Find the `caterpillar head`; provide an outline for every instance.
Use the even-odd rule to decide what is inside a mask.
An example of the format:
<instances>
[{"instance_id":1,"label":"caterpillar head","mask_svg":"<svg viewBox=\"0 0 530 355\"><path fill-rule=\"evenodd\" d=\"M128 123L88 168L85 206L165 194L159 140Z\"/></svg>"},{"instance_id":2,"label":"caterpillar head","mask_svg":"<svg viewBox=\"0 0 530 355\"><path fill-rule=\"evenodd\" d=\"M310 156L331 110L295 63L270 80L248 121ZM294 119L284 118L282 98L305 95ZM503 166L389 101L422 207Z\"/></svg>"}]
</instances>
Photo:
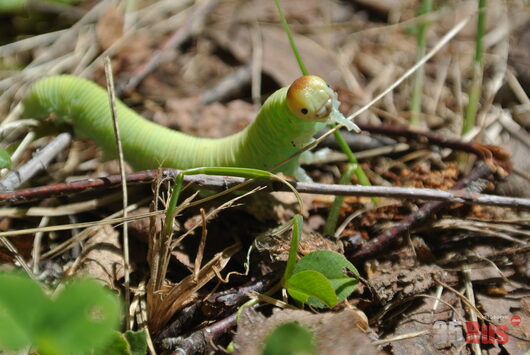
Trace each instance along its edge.
<instances>
[{"instance_id":1,"label":"caterpillar head","mask_svg":"<svg viewBox=\"0 0 530 355\"><path fill-rule=\"evenodd\" d=\"M296 79L288 88L286 100L289 110L297 117L306 122L318 122L337 123L345 125L350 130L359 131L359 128L352 122L344 118L338 109L340 104L337 93L320 77L312 75L307 75Z\"/></svg>"},{"instance_id":2,"label":"caterpillar head","mask_svg":"<svg viewBox=\"0 0 530 355\"><path fill-rule=\"evenodd\" d=\"M337 95L327 84L323 79L317 76L308 75L296 79L290 86L287 93L287 97L286 101L288 106L292 113L303 121L312 122L318 121L322 122L327 120L333 109L334 103L337 102Z\"/></svg>"}]
</instances>

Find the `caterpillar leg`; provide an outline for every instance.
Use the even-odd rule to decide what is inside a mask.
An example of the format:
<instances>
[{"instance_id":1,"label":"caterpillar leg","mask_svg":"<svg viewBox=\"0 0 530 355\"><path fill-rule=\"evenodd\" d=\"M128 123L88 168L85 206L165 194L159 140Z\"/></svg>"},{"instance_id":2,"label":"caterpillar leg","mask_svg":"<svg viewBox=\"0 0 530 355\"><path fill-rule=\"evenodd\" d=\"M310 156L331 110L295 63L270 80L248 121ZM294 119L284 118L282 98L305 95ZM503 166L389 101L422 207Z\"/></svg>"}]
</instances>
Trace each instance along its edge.
<instances>
[{"instance_id":1,"label":"caterpillar leg","mask_svg":"<svg viewBox=\"0 0 530 355\"><path fill-rule=\"evenodd\" d=\"M327 161L333 152L330 148L324 148L315 152L307 151L303 152L300 156L299 163L308 165L313 164L319 163L323 161ZM302 167L298 166L294 171L293 175L298 181L303 182L314 182L311 178L305 171Z\"/></svg>"},{"instance_id":2,"label":"caterpillar leg","mask_svg":"<svg viewBox=\"0 0 530 355\"><path fill-rule=\"evenodd\" d=\"M297 181L302 182L313 182L312 178L310 177L302 167L297 167L293 175Z\"/></svg>"},{"instance_id":3,"label":"caterpillar leg","mask_svg":"<svg viewBox=\"0 0 530 355\"><path fill-rule=\"evenodd\" d=\"M299 159L300 164L304 164L308 165L315 164L328 161L328 160L333 153L332 149L327 148L323 148L315 152L307 151L303 152L300 157L300 161Z\"/></svg>"}]
</instances>

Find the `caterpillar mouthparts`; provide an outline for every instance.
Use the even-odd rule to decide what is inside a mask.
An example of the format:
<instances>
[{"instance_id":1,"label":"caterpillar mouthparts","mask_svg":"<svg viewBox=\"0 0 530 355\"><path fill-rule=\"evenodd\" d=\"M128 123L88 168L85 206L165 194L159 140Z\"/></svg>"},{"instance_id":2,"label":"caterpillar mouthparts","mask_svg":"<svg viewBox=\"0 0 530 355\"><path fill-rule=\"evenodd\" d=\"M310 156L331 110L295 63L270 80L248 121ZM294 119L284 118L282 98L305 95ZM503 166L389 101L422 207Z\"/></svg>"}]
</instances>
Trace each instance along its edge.
<instances>
[{"instance_id":1,"label":"caterpillar mouthparts","mask_svg":"<svg viewBox=\"0 0 530 355\"><path fill-rule=\"evenodd\" d=\"M329 117L333 109L333 99L331 98L329 98L323 106L315 113L315 117L322 119Z\"/></svg>"}]
</instances>

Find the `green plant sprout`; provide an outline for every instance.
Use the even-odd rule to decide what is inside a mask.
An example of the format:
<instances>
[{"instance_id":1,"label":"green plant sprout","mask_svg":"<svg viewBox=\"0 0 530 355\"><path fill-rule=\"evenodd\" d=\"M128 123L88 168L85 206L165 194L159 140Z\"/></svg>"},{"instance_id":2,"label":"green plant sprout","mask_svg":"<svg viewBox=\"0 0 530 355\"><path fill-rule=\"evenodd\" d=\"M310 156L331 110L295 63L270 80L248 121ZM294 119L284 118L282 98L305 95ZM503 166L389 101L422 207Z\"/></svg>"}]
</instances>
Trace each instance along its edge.
<instances>
[{"instance_id":1,"label":"green plant sprout","mask_svg":"<svg viewBox=\"0 0 530 355\"><path fill-rule=\"evenodd\" d=\"M278 325L266 339L263 345L262 355L311 355L316 354L316 348L312 331L296 322L289 322Z\"/></svg>"},{"instance_id":2,"label":"green plant sprout","mask_svg":"<svg viewBox=\"0 0 530 355\"><path fill-rule=\"evenodd\" d=\"M302 233L303 217L297 214L293 219L293 226L288 261L281 281L282 285L293 299L303 304L307 304L319 308L332 307L344 300L355 290L358 282L358 271L344 256L338 253L326 250L320 250L312 252L308 254L299 260L297 260L297 254L298 246ZM352 273L355 277L348 275Z\"/></svg>"},{"instance_id":3,"label":"green plant sprout","mask_svg":"<svg viewBox=\"0 0 530 355\"><path fill-rule=\"evenodd\" d=\"M116 331L113 334L112 342L107 346L99 353L102 355L145 355L147 352L147 333L145 330L139 331L133 331L129 330L122 334Z\"/></svg>"},{"instance_id":4,"label":"green plant sprout","mask_svg":"<svg viewBox=\"0 0 530 355\"><path fill-rule=\"evenodd\" d=\"M323 230L323 235L334 235L338 221L340 213L340 209L342 205L344 200L344 196L336 196L330 208ZM349 184L352 177L359 165L352 163L348 163L345 168L339 181L339 184Z\"/></svg>"},{"instance_id":5,"label":"green plant sprout","mask_svg":"<svg viewBox=\"0 0 530 355\"><path fill-rule=\"evenodd\" d=\"M12 163L11 156L7 151L7 150L0 148L0 168L12 168Z\"/></svg>"},{"instance_id":6,"label":"green plant sprout","mask_svg":"<svg viewBox=\"0 0 530 355\"><path fill-rule=\"evenodd\" d=\"M425 70L423 64L416 72L414 76L413 87L410 108L410 124L413 126L420 126L420 116L422 101L423 83ZM417 46L416 61L418 61L425 56L427 39L427 30L430 24L428 20L424 20L416 25L417 35ZM423 0L422 5L418 13L419 16L424 16L428 14L432 11L432 0Z\"/></svg>"},{"instance_id":7,"label":"green plant sprout","mask_svg":"<svg viewBox=\"0 0 530 355\"><path fill-rule=\"evenodd\" d=\"M343 301L354 291L358 283L358 271L344 256L338 253L326 250L321 250L312 252L298 260L297 253L298 247L302 234L303 217L297 213L293 218L290 246L288 258L284 272L279 283L268 291L269 296L280 288L284 288L293 299L302 305L307 304L317 308L330 308ZM237 315L237 320L244 307L252 306L258 303L258 299L252 299L239 308Z\"/></svg>"},{"instance_id":8,"label":"green plant sprout","mask_svg":"<svg viewBox=\"0 0 530 355\"><path fill-rule=\"evenodd\" d=\"M467 134L474 127L480 99L483 74L483 38L485 34L486 11L487 1L485 0L479 0L478 7L478 14L475 43L475 53L473 63L473 74L471 86L469 94L469 101L466 107L463 125L462 128L462 135Z\"/></svg>"},{"instance_id":9,"label":"green plant sprout","mask_svg":"<svg viewBox=\"0 0 530 355\"><path fill-rule=\"evenodd\" d=\"M349 162L346 167L338 183L343 185L350 184L352 175L355 174L360 185L367 186L372 186L362 167L359 165L356 157L339 131L334 132L335 139L339 146L347 156ZM344 196L336 196L331 206L323 231L324 235L332 235L335 233L341 207L344 200ZM379 203L379 198L373 197L370 199L375 206Z\"/></svg>"}]
</instances>

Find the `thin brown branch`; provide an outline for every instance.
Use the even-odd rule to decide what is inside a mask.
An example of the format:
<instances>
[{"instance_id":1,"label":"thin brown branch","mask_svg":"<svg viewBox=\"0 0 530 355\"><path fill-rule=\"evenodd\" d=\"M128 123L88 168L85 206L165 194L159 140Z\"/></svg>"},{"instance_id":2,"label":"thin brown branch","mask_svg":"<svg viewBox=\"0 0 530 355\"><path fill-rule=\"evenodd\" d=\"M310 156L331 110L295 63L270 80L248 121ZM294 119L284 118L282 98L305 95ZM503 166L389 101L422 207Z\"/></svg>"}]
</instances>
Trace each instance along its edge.
<instances>
[{"instance_id":1,"label":"thin brown branch","mask_svg":"<svg viewBox=\"0 0 530 355\"><path fill-rule=\"evenodd\" d=\"M486 205L515 208L530 210L530 199L475 193L461 189L449 191L430 189L378 186L343 185L312 183L292 182L293 186L301 193L343 196L349 196L384 197L400 199L425 200L441 201L451 203L460 203ZM121 182L121 178L118 174L110 176L75 181L68 183L61 183L0 193L0 204L27 202L31 200L41 199L56 196L79 193L90 190L106 190L118 186ZM226 190L248 181L244 178L221 176L198 175L184 176L185 183L193 183L198 188L212 190ZM151 183L160 175L160 179L173 179L181 172L176 169L163 169L161 170L147 170L129 174L126 179L128 184ZM270 191L290 191L285 185L271 181L255 180L245 186L242 190L250 190L258 186L264 186ZM490 168L485 168L491 173Z\"/></svg>"},{"instance_id":2,"label":"thin brown branch","mask_svg":"<svg viewBox=\"0 0 530 355\"><path fill-rule=\"evenodd\" d=\"M470 153L476 155L487 163L491 162L501 166L508 174L511 170L511 163L509 159L509 153L497 146L481 144L476 142L467 142L460 139L443 136L435 133L424 131L418 131L404 126L390 125L370 125L357 122L358 126L364 131L391 137L403 137L414 140L422 144L435 145L445 148L450 148L454 150Z\"/></svg>"},{"instance_id":3,"label":"thin brown branch","mask_svg":"<svg viewBox=\"0 0 530 355\"><path fill-rule=\"evenodd\" d=\"M235 313L227 317L193 333L189 336L185 338L180 337L174 338L167 338L162 341L162 347L167 350L172 350L171 354L197 354L206 353L210 346L211 341L215 340L223 334L227 332L237 324L236 320L237 316Z\"/></svg>"}]
</instances>

